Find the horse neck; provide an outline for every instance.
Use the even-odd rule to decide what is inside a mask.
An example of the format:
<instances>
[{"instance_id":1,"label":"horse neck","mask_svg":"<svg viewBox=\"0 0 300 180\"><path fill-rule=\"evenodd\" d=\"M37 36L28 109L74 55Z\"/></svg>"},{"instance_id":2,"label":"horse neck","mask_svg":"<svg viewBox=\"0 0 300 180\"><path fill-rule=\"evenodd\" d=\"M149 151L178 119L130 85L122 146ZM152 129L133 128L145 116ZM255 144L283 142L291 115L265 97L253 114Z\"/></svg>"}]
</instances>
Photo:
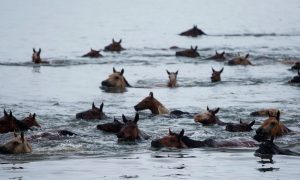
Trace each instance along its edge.
<instances>
[{"instance_id":1,"label":"horse neck","mask_svg":"<svg viewBox=\"0 0 300 180\"><path fill-rule=\"evenodd\" d=\"M204 141L199 141L193 140L186 136L183 136L182 139L183 142L187 147L192 148L205 147L206 145Z\"/></svg>"},{"instance_id":2,"label":"horse neck","mask_svg":"<svg viewBox=\"0 0 300 180\"><path fill-rule=\"evenodd\" d=\"M32 127L33 125L33 121L32 121L28 118L26 118L20 121L22 122L29 127Z\"/></svg>"},{"instance_id":3,"label":"horse neck","mask_svg":"<svg viewBox=\"0 0 300 180\"><path fill-rule=\"evenodd\" d=\"M123 79L125 83L125 87L131 87L131 86L128 82L124 76L123 75Z\"/></svg>"},{"instance_id":4,"label":"horse neck","mask_svg":"<svg viewBox=\"0 0 300 180\"><path fill-rule=\"evenodd\" d=\"M176 79L171 79L173 80L169 80L168 85L168 87L175 87L176 85Z\"/></svg>"}]
</instances>

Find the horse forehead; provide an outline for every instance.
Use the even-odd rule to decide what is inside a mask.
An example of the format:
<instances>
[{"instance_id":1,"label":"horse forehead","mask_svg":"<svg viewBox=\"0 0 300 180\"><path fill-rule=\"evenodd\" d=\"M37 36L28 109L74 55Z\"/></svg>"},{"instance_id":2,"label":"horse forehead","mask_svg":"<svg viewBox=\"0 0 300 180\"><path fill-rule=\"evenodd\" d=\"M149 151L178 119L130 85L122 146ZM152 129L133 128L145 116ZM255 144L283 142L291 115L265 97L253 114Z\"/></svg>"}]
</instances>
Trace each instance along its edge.
<instances>
[{"instance_id":1,"label":"horse forehead","mask_svg":"<svg viewBox=\"0 0 300 180\"><path fill-rule=\"evenodd\" d=\"M270 117L264 121L263 126L266 125L268 125L273 122L277 124L279 124L278 120L274 117Z\"/></svg>"}]
</instances>

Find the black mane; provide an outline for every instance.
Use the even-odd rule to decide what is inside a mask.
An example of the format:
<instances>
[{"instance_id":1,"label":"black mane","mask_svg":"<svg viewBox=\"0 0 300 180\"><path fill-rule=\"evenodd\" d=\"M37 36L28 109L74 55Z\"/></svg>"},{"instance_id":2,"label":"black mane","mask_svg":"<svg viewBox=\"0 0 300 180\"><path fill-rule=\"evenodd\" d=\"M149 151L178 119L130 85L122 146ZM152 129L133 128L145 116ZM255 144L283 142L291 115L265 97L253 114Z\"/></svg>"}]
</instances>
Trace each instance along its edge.
<instances>
[{"instance_id":1,"label":"black mane","mask_svg":"<svg viewBox=\"0 0 300 180\"><path fill-rule=\"evenodd\" d=\"M181 140L182 140L184 144L190 148L208 147L216 147L216 141L215 141L212 139L207 139L203 141L201 141L193 140L186 136L183 136Z\"/></svg>"}]
</instances>

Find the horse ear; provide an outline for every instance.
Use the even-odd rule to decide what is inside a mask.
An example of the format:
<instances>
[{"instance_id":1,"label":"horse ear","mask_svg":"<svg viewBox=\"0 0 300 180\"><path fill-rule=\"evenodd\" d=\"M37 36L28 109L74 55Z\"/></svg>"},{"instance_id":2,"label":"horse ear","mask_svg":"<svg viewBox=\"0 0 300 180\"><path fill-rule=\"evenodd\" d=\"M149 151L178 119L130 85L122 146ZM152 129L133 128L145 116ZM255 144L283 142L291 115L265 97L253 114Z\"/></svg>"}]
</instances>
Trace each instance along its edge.
<instances>
[{"instance_id":1,"label":"horse ear","mask_svg":"<svg viewBox=\"0 0 300 180\"><path fill-rule=\"evenodd\" d=\"M167 69L166 71L169 76L170 74L170 73Z\"/></svg>"},{"instance_id":2,"label":"horse ear","mask_svg":"<svg viewBox=\"0 0 300 180\"><path fill-rule=\"evenodd\" d=\"M178 69L175 73L177 75L179 71Z\"/></svg>"},{"instance_id":3,"label":"horse ear","mask_svg":"<svg viewBox=\"0 0 300 180\"><path fill-rule=\"evenodd\" d=\"M104 104L103 101L100 106L100 112L103 112L103 108Z\"/></svg>"},{"instance_id":4,"label":"horse ear","mask_svg":"<svg viewBox=\"0 0 300 180\"><path fill-rule=\"evenodd\" d=\"M12 117L12 111L10 111L9 117Z\"/></svg>"},{"instance_id":5,"label":"horse ear","mask_svg":"<svg viewBox=\"0 0 300 180\"><path fill-rule=\"evenodd\" d=\"M214 68L212 68L212 71L215 72Z\"/></svg>"},{"instance_id":6,"label":"horse ear","mask_svg":"<svg viewBox=\"0 0 300 180\"><path fill-rule=\"evenodd\" d=\"M4 115L7 116L8 116L8 114L4 108Z\"/></svg>"},{"instance_id":7,"label":"horse ear","mask_svg":"<svg viewBox=\"0 0 300 180\"><path fill-rule=\"evenodd\" d=\"M190 49L193 50L193 46L191 45Z\"/></svg>"},{"instance_id":8,"label":"horse ear","mask_svg":"<svg viewBox=\"0 0 300 180\"><path fill-rule=\"evenodd\" d=\"M208 106L207 107L207 111L209 111L210 110Z\"/></svg>"},{"instance_id":9,"label":"horse ear","mask_svg":"<svg viewBox=\"0 0 300 180\"><path fill-rule=\"evenodd\" d=\"M240 124L242 124L243 123L241 118L240 120Z\"/></svg>"},{"instance_id":10,"label":"horse ear","mask_svg":"<svg viewBox=\"0 0 300 180\"><path fill-rule=\"evenodd\" d=\"M184 135L184 129L182 129L179 135L179 136L181 139Z\"/></svg>"},{"instance_id":11,"label":"horse ear","mask_svg":"<svg viewBox=\"0 0 300 180\"><path fill-rule=\"evenodd\" d=\"M238 51L238 55L240 58L240 53Z\"/></svg>"},{"instance_id":12,"label":"horse ear","mask_svg":"<svg viewBox=\"0 0 300 180\"><path fill-rule=\"evenodd\" d=\"M247 54L246 54L245 58L247 59L249 57L249 53Z\"/></svg>"},{"instance_id":13,"label":"horse ear","mask_svg":"<svg viewBox=\"0 0 300 180\"><path fill-rule=\"evenodd\" d=\"M154 97L153 94L153 92L150 92L149 96L152 98Z\"/></svg>"},{"instance_id":14,"label":"horse ear","mask_svg":"<svg viewBox=\"0 0 300 180\"><path fill-rule=\"evenodd\" d=\"M123 75L124 71L124 69L122 69L120 73L120 75Z\"/></svg>"},{"instance_id":15,"label":"horse ear","mask_svg":"<svg viewBox=\"0 0 300 180\"><path fill-rule=\"evenodd\" d=\"M41 52L41 48L39 48L38 54L42 53Z\"/></svg>"},{"instance_id":16,"label":"horse ear","mask_svg":"<svg viewBox=\"0 0 300 180\"><path fill-rule=\"evenodd\" d=\"M255 120L253 120L248 126L248 127L252 127L255 123Z\"/></svg>"},{"instance_id":17,"label":"horse ear","mask_svg":"<svg viewBox=\"0 0 300 180\"><path fill-rule=\"evenodd\" d=\"M136 125L139 119L139 114L137 112L134 119L134 122Z\"/></svg>"},{"instance_id":18,"label":"horse ear","mask_svg":"<svg viewBox=\"0 0 300 180\"><path fill-rule=\"evenodd\" d=\"M33 117L34 120L36 116L35 112L32 117Z\"/></svg>"},{"instance_id":19,"label":"horse ear","mask_svg":"<svg viewBox=\"0 0 300 180\"><path fill-rule=\"evenodd\" d=\"M112 40L113 43L115 43L114 37Z\"/></svg>"},{"instance_id":20,"label":"horse ear","mask_svg":"<svg viewBox=\"0 0 300 180\"><path fill-rule=\"evenodd\" d=\"M223 57L224 54L225 56L225 51L224 51L221 53Z\"/></svg>"},{"instance_id":21,"label":"horse ear","mask_svg":"<svg viewBox=\"0 0 300 180\"><path fill-rule=\"evenodd\" d=\"M96 108L95 107L94 101L92 104L92 109Z\"/></svg>"},{"instance_id":22,"label":"horse ear","mask_svg":"<svg viewBox=\"0 0 300 180\"><path fill-rule=\"evenodd\" d=\"M169 132L168 130L169 134L170 135L174 134L173 133L169 127Z\"/></svg>"},{"instance_id":23,"label":"horse ear","mask_svg":"<svg viewBox=\"0 0 300 180\"><path fill-rule=\"evenodd\" d=\"M214 112L214 114L217 114L220 108L217 108Z\"/></svg>"},{"instance_id":24,"label":"horse ear","mask_svg":"<svg viewBox=\"0 0 300 180\"><path fill-rule=\"evenodd\" d=\"M278 110L277 113L276 118L279 122L280 118L280 111Z\"/></svg>"},{"instance_id":25,"label":"horse ear","mask_svg":"<svg viewBox=\"0 0 300 180\"><path fill-rule=\"evenodd\" d=\"M120 41L119 40L118 44L121 44L122 40L121 38Z\"/></svg>"},{"instance_id":26,"label":"horse ear","mask_svg":"<svg viewBox=\"0 0 300 180\"><path fill-rule=\"evenodd\" d=\"M91 49L90 47L90 51L93 51L92 47Z\"/></svg>"},{"instance_id":27,"label":"horse ear","mask_svg":"<svg viewBox=\"0 0 300 180\"><path fill-rule=\"evenodd\" d=\"M23 144L25 140L24 136L24 132L21 132L21 140Z\"/></svg>"},{"instance_id":28,"label":"horse ear","mask_svg":"<svg viewBox=\"0 0 300 180\"><path fill-rule=\"evenodd\" d=\"M113 73L116 73L116 71L114 67L113 68Z\"/></svg>"},{"instance_id":29,"label":"horse ear","mask_svg":"<svg viewBox=\"0 0 300 180\"><path fill-rule=\"evenodd\" d=\"M271 136L271 140L270 140L272 144L274 141L274 136Z\"/></svg>"},{"instance_id":30,"label":"horse ear","mask_svg":"<svg viewBox=\"0 0 300 180\"><path fill-rule=\"evenodd\" d=\"M127 123L127 120L124 114L122 114L122 118L124 123Z\"/></svg>"},{"instance_id":31,"label":"horse ear","mask_svg":"<svg viewBox=\"0 0 300 180\"><path fill-rule=\"evenodd\" d=\"M222 73L224 69L224 67L218 72L221 73Z\"/></svg>"},{"instance_id":32,"label":"horse ear","mask_svg":"<svg viewBox=\"0 0 300 180\"><path fill-rule=\"evenodd\" d=\"M217 49L215 52L216 55L218 55Z\"/></svg>"},{"instance_id":33,"label":"horse ear","mask_svg":"<svg viewBox=\"0 0 300 180\"><path fill-rule=\"evenodd\" d=\"M34 49L33 47L33 52L36 53L35 47Z\"/></svg>"},{"instance_id":34,"label":"horse ear","mask_svg":"<svg viewBox=\"0 0 300 180\"><path fill-rule=\"evenodd\" d=\"M267 114L270 118L272 116L270 112L271 111L267 111Z\"/></svg>"},{"instance_id":35,"label":"horse ear","mask_svg":"<svg viewBox=\"0 0 300 180\"><path fill-rule=\"evenodd\" d=\"M195 46L194 51L197 51L197 48L199 47Z\"/></svg>"}]
</instances>

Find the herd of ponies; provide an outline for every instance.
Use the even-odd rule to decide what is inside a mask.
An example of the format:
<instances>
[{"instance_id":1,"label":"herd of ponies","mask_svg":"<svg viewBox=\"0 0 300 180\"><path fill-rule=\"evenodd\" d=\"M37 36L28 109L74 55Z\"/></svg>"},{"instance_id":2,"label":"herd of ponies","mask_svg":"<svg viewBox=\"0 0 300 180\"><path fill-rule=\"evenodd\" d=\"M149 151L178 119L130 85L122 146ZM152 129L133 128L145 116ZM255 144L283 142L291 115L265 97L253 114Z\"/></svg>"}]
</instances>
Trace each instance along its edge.
<instances>
[{"instance_id":1,"label":"herd of ponies","mask_svg":"<svg viewBox=\"0 0 300 180\"><path fill-rule=\"evenodd\" d=\"M156 148L194 148L209 147L213 148L224 147L258 147L254 154L259 155L281 154L286 155L300 155L299 153L286 149L280 147L274 144L274 138L296 133L284 125L280 118L280 109L270 109L266 108L251 113L250 116L265 116L267 117L257 130L253 140L242 141L226 140L221 140L210 138L201 141L192 139L184 134L184 128L179 132L173 132L169 127L169 132L163 137L151 140L151 147ZM200 113L193 113L176 110L171 111L166 107L155 97L153 92L151 92L133 107L136 112L135 117L129 118L122 114L122 121L114 118L112 122L97 125L97 129L110 133L115 133L119 141L131 141L146 140L152 137L138 127L139 115L138 111L148 110L154 115L159 115L163 114L173 118L185 117L194 119L195 123L200 123L205 127L213 125L224 126L226 131L233 132L248 132L253 130L252 127L255 123L255 121L248 123L240 121L239 123L227 123L220 120L217 115L221 108L216 108L212 109L208 107L206 112ZM24 134L27 130L35 130L31 127L41 127L37 120L35 112L22 120L18 120L11 111L7 112L4 108L3 115L0 119L0 134L13 132L15 138L0 146L0 154L7 154L31 153L33 151L29 141ZM124 76L124 69L117 71L114 67L112 72L107 79L101 82L102 88L111 89L117 89L122 91L131 86ZM76 119L89 120L97 120L110 119L103 110L104 104L103 103L98 107L92 102L92 108L76 114ZM32 135L29 139L44 137L58 138L64 136L81 136L71 131L63 129L55 132L45 132L39 135ZM183 50L175 46L169 48L178 50L175 55L191 58L195 58L200 56L197 50L197 46L191 46L190 49ZM228 65L253 65L249 59L249 53L244 56L237 56L227 62ZM116 41L113 39L111 45L105 46L104 51L119 52L125 50L121 45L122 40ZM178 35L185 36L196 37L207 34L195 26L192 28ZM33 47L32 62L35 64L48 64L51 62L41 59L41 49L35 50ZM170 72L166 70L170 81L165 85L170 88L177 87L177 79L178 71L174 72ZM292 78L288 83L300 83L300 60L292 66L291 70L298 70L298 75ZM221 81L221 74L225 68L218 70L212 69L211 81L212 83ZM95 58L99 58L103 57L99 50L92 49L81 57ZM216 54L207 59L226 62L226 60L225 52L219 53L216 50Z\"/></svg>"}]
</instances>

